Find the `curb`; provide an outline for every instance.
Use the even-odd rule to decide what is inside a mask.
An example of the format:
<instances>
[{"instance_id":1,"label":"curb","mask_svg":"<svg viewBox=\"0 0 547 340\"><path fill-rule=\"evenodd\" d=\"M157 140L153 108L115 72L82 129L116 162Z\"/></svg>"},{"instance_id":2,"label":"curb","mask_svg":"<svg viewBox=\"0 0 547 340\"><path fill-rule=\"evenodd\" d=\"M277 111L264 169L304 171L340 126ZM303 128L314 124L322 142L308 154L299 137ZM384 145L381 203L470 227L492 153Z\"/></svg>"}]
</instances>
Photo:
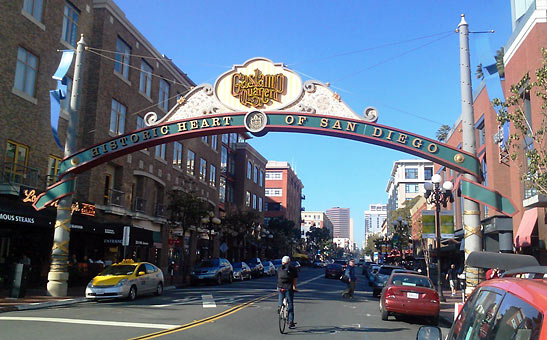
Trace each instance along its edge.
<instances>
[{"instance_id":1,"label":"curb","mask_svg":"<svg viewBox=\"0 0 547 340\"><path fill-rule=\"evenodd\" d=\"M87 302L91 301L84 297L78 297L80 298L58 300L42 302L34 303L22 303L18 305L7 306L5 307L0 307L0 313L28 310L33 310L47 308L52 307L65 306L74 304ZM168 286L164 288L164 291L169 291L177 289L177 287L173 285L174 286Z\"/></svg>"}]
</instances>

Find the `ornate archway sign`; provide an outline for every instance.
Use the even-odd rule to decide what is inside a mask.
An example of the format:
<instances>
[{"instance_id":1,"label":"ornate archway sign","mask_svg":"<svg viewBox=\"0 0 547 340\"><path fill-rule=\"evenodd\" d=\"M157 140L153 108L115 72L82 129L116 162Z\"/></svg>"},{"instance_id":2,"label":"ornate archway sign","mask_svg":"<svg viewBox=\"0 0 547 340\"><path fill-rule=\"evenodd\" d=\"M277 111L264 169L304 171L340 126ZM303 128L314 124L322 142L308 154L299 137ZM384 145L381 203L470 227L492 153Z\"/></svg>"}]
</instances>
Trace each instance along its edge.
<instances>
[{"instance_id":1,"label":"ornate archway sign","mask_svg":"<svg viewBox=\"0 0 547 340\"><path fill-rule=\"evenodd\" d=\"M204 84L192 89L161 119L153 111L145 115L146 128L121 135L82 150L63 160L60 166L60 178L70 173L77 174L107 161L143 148L178 140L232 132L249 132L256 136L262 136L271 131L280 132L295 132L317 134L356 140L398 150L424 158L458 171L480 177L480 164L476 157L458 149L422 136L394 128L377 124L378 115L374 108L368 106L361 117L352 111L328 85L317 81L302 81L298 75L281 64L274 63L264 58L254 58L232 69L219 77L213 86ZM70 184L65 183L61 185L55 184L34 203L35 209L42 209L51 201L71 190Z\"/></svg>"}]
</instances>

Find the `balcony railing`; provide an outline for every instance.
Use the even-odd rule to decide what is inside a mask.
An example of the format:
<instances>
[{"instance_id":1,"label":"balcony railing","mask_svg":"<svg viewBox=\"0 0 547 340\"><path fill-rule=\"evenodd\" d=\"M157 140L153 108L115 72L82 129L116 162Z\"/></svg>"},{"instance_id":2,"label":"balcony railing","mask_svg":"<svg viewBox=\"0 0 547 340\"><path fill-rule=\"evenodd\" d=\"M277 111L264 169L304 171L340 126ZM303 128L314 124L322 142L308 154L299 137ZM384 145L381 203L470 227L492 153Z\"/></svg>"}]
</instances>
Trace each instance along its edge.
<instances>
[{"instance_id":1,"label":"balcony railing","mask_svg":"<svg viewBox=\"0 0 547 340\"><path fill-rule=\"evenodd\" d=\"M108 205L120 207L123 207L125 193L124 192L113 189L109 189L108 191L108 195L105 199L105 204Z\"/></svg>"},{"instance_id":2,"label":"balcony railing","mask_svg":"<svg viewBox=\"0 0 547 340\"><path fill-rule=\"evenodd\" d=\"M28 167L15 163L2 162L1 165L0 184L9 185L23 185L36 188L39 184L39 170Z\"/></svg>"},{"instance_id":3,"label":"balcony railing","mask_svg":"<svg viewBox=\"0 0 547 340\"><path fill-rule=\"evenodd\" d=\"M137 212L145 213L146 211L146 199L138 197L137 197L133 203L133 210Z\"/></svg>"},{"instance_id":4,"label":"balcony railing","mask_svg":"<svg viewBox=\"0 0 547 340\"><path fill-rule=\"evenodd\" d=\"M162 204L157 204L156 207L155 215L158 217L165 217L166 215L166 205Z\"/></svg>"}]
</instances>

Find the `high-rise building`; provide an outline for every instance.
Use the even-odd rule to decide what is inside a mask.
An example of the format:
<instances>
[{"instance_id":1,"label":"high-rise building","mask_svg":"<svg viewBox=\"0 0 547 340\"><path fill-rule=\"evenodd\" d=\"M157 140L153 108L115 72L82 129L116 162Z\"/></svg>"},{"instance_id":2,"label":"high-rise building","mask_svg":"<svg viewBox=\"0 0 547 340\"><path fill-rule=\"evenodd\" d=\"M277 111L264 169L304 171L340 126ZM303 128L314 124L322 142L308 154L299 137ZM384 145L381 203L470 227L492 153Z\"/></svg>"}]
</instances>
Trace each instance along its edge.
<instances>
[{"instance_id":1,"label":"high-rise building","mask_svg":"<svg viewBox=\"0 0 547 340\"><path fill-rule=\"evenodd\" d=\"M329 218L332 222L334 227L333 234L333 238L347 238L349 241L350 235L350 209L348 208L333 207L333 208L327 210L326 213Z\"/></svg>"},{"instance_id":2,"label":"high-rise building","mask_svg":"<svg viewBox=\"0 0 547 340\"><path fill-rule=\"evenodd\" d=\"M387 217L387 204L369 204L369 210L364 211L365 231L365 235L364 242L366 242L367 238L372 235L376 233L381 233L381 227L383 222Z\"/></svg>"},{"instance_id":3,"label":"high-rise building","mask_svg":"<svg viewBox=\"0 0 547 340\"><path fill-rule=\"evenodd\" d=\"M300 228L301 222L302 200L304 197L302 194L303 185L297 175L288 162L280 161L268 161L266 165L265 182L265 193L266 197L265 216L266 223L272 218L284 218L294 222L296 228Z\"/></svg>"},{"instance_id":4,"label":"high-rise building","mask_svg":"<svg viewBox=\"0 0 547 340\"><path fill-rule=\"evenodd\" d=\"M421 159L417 159L413 160L399 160L394 163L386 189L388 197L387 209L388 213L402 207L405 202L419 195L423 192L423 183L430 180L433 174L433 162Z\"/></svg>"}]
</instances>

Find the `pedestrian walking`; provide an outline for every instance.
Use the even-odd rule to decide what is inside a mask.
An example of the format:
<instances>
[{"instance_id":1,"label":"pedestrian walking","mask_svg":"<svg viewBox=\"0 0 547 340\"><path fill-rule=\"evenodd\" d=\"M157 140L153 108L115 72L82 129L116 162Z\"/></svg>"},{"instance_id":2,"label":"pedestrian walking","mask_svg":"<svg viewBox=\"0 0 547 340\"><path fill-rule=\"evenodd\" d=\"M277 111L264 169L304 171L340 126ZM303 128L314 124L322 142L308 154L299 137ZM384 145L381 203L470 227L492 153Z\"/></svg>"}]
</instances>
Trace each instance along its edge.
<instances>
[{"instance_id":1,"label":"pedestrian walking","mask_svg":"<svg viewBox=\"0 0 547 340\"><path fill-rule=\"evenodd\" d=\"M446 275L446 279L449 281L451 290L451 295L454 296L455 296L457 287L457 272L454 264L451 264L451 265Z\"/></svg>"},{"instance_id":2,"label":"pedestrian walking","mask_svg":"<svg viewBox=\"0 0 547 340\"><path fill-rule=\"evenodd\" d=\"M357 279L356 275L355 274L355 263L353 259L351 259L347 267L344 274L347 278L348 279L347 284L347 286L343 293L343 297L346 298L353 298L354 296L355 287Z\"/></svg>"}]
</instances>

